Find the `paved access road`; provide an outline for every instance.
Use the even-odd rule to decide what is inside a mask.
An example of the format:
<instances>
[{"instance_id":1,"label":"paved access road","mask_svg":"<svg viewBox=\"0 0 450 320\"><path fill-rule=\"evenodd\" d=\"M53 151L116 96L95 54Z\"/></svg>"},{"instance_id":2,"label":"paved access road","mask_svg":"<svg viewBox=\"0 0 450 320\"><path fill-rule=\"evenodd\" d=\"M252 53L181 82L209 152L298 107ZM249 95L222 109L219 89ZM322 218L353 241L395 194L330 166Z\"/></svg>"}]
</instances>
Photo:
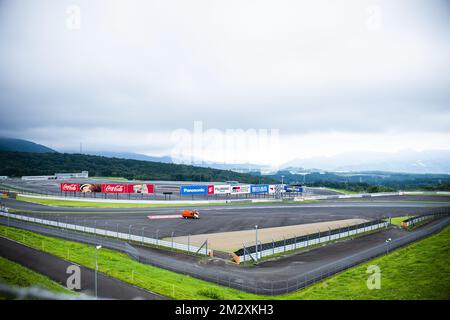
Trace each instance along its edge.
<instances>
[{"instance_id":1,"label":"paved access road","mask_svg":"<svg viewBox=\"0 0 450 320\"><path fill-rule=\"evenodd\" d=\"M73 265L73 263L59 258L50 254L35 249L5 238L0 237L0 256L12 261L16 262L28 268L46 276L59 283L65 286L67 279L70 275L66 272L68 266ZM98 296L102 298L127 300L136 299L159 300L167 298L162 296L136 287L98 272ZM95 292L94 271L90 269L80 266L81 274L81 292L90 296L95 296Z\"/></svg>"}]
</instances>

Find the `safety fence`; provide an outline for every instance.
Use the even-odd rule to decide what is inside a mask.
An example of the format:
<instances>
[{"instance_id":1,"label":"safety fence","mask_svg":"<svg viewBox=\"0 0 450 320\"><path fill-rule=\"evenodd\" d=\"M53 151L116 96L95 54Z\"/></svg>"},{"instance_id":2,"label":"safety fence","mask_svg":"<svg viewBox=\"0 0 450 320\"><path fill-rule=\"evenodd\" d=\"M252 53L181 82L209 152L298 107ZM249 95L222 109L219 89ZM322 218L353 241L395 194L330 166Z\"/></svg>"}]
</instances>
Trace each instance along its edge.
<instances>
[{"instance_id":1,"label":"safety fence","mask_svg":"<svg viewBox=\"0 0 450 320\"><path fill-rule=\"evenodd\" d=\"M343 258L334 260L315 268L303 268L290 273L283 269L280 275L276 272L266 273L263 276L251 267L244 267L234 266L201 268L195 261L193 265L176 258L177 263L170 263L170 254L163 259L152 250L141 250L116 239L105 238L77 231L59 229L40 224L35 224L28 221L10 219L8 223L1 217L0 223L9 226L84 243L95 244L101 244L105 247L122 251L126 253L138 261L217 284L226 287L245 291L251 293L263 295L277 295L286 294L306 287L321 281L328 277L354 266L390 252L390 251L408 244L439 231L450 224L450 217L444 218L440 220L387 242L381 241L370 248L358 251ZM164 285L171 288L172 293L166 295L179 299L187 299L192 298L192 293L178 282L171 283L165 280ZM206 298L221 299L220 293L211 288L199 283L197 292L204 292ZM149 275L140 273L130 269L130 275L139 285L149 282ZM360 270L366 275L366 269Z\"/></svg>"},{"instance_id":2,"label":"safety fence","mask_svg":"<svg viewBox=\"0 0 450 320\"><path fill-rule=\"evenodd\" d=\"M425 214L418 216L412 217L402 221L401 224L402 228L406 230L410 229L418 224L420 224L449 215L449 213L447 212L434 212L436 213L431 213Z\"/></svg>"},{"instance_id":3,"label":"safety fence","mask_svg":"<svg viewBox=\"0 0 450 320\"><path fill-rule=\"evenodd\" d=\"M188 244L183 244L172 241L158 239L132 234L130 229L128 233L113 231L99 228L73 224L56 220L45 219L33 216L27 216L19 214L15 214L7 212L4 209L0 211L0 216L2 216L13 219L27 221L32 223L45 225L66 230L72 230L90 234L122 240L163 247L172 249L173 250L177 250L203 255L212 255L212 251L207 247L207 240L200 247Z\"/></svg>"},{"instance_id":4,"label":"safety fence","mask_svg":"<svg viewBox=\"0 0 450 320\"><path fill-rule=\"evenodd\" d=\"M314 233L306 235L285 239L278 241L274 241L267 243L259 243L256 245L244 247L233 253L239 258L233 257L238 262L253 261L257 261L264 257L270 256L289 251L310 247L348 237L385 228L390 224L388 222L381 220L375 220L355 225L351 225L334 229L330 229L327 231Z\"/></svg>"}]
</instances>

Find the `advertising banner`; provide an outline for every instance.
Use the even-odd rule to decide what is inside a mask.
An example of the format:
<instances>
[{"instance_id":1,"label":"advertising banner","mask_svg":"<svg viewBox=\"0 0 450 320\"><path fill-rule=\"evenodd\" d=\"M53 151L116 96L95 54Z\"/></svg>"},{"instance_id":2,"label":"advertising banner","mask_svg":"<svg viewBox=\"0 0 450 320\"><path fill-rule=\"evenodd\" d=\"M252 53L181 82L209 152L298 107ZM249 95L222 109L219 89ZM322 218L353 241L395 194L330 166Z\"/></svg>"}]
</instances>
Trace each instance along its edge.
<instances>
[{"instance_id":1,"label":"advertising banner","mask_svg":"<svg viewBox=\"0 0 450 320\"><path fill-rule=\"evenodd\" d=\"M100 184L91 184L87 183L89 184L82 184L80 187L80 192L85 192L83 193L90 192L102 192L102 185Z\"/></svg>"},{"instance_id":2,"label":"advertising banner","mask_svg":"<svg viewBox=\"0 0 450 320\"><path fill-rule=\"evenodd\" d=\"M154 185L152 184L136 184L132 185L132 192L135 193L142 193L146 194L150 193L154 193Z\"/></svg>"},{"instance_id":3,"label":"advertising banner","mask_svg":"<svg viewBox=\"0 0 450 320\"><path fill-rule=\"evenodd\" d=\"M288 192L303 192L303 188L302 186L286 185L285 187L285 191Z\"/></svg>"},{"instance_id":4,"label":"advertising banner","mask_svg":"<svg viewBox=\"0 0 450 320\"><path fill-rule=\"evenodd\" d=\"M214 185L208 185L207 190L207 194L214 194Z\"/></svg>"},{"instance_id":5,"label":"advertising banner","mask_svg":"<svg viewBox=\"0 0 450 320\"><path fill-rule=\"evenodd\" d=\"M269 185L251 185L250 190L250 191L252 194L269 193Z\"/></svg>"},{"instance_id":6,"label":"advertising banner","mask_svg":"<svg viewBox=\"0 0 450 320\"><path fill-rule=\"evenodd\" d=\"M276 185L269 185L269 192L267 193L272 194L276 193L277 187Z\"/></svg>"},{"instance_id":7,"label":"advertising banner","mask_svg":"<svg viewBox=\"0 0 450 320\"><path fill-rule=\"evenodd\" d=\"M121 184L102 184L101 187L101 192L104 193L129 193L133 192L133 185Z\"/></svg>"},{"instance_id":8,"label":"advertising banner","mask_svg":"<svg viewBox=\"0 0 450 320\"><path fill-rule=\"evenodd\" d=\"M250 193L250 185L234 185L236 186L231 186L231 193L234 194L246 194Z\"/></svg>"},{"instance_id":9,"label":"advertising banner","mask_svg":"<svg viewBox=\"0 0 450 320\"><path fill-rule=\"evenodd\" d=\"M80 192L87 193L91 192L114 193L143 193L147 194L150 193L154 193L154 189L155 189L153 184L94 184L86 183L88 184L68 183L60 183L60 192Z\"/></svg>"},{"instance_id":10,"label":"advertising banner","mask_svg":"<svg viewBox=\"0 0 450 320\"><path fill-rule=\"evenodd\" d=\"M208 194L209 186L205 185L190 185L186 186L180 186L180 194L183 195L195 195Z\"/></svg>"},{"instance_id":11,"label":"advertising banner","mask_svg":"<svg viewBox=\"0 0 450 320\"><path fill-rule=\"evenodd\" d=\"M214 185L214 194L230 194L231 192L231 185Z\"/></svg>"},{"instance_id":12,"label":"advertising banner","mask_svg":"<svg viewBox=\"0 0 450 320\"><path fill-rule=\"evenodd\" d=\"M80 185L77 183L62 183L61 182L60 187L61 192L79 192L80 190Z\"/></svg>"}]
</instances>

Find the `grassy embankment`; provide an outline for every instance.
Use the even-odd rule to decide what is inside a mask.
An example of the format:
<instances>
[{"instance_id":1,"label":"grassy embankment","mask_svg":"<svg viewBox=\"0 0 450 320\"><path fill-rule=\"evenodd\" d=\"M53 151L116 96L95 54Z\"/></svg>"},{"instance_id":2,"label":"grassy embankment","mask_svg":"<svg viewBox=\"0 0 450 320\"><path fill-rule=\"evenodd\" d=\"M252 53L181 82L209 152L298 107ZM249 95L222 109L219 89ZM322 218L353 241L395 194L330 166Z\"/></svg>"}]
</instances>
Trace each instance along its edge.
<instances>
[{"instance_id":1,"label":"grassy embankment","mask_svg":"<svg viewBox=\"0 0 450 320\"><path fill-rule=\"evenodd\" d=\"M133 260L124 254L104 248L99 251L99 268L101 272L146 289L177 299L340 299L450 299L450 266L449 262L450 240L450 226L440 233L395 251L385 256L374 259L359 266L349 269L312 286L289 294L272 297L261 296L225 287L137 262ZM93 264L93 247L87 245L49 237L26 231L0 226L0 234L58 256L92 268ZM369 265L377 265L381 271L381 290L369 290L366 285L369 275L366 271Z\"/></svg>"},{"instance_id":2,"label":"grassy embankment","mask_svg":"<svg viewBox=\"0 0 450 320\"><path fill-rule=\"evenodd\" d=\"M51 291L56 293L75 294L76 293L67 289L61 285L45 276L39 273L37 273L21 265L6 259L0 256L0 283L5 283L9 285L20 287L27 287L34 286Z\"/></svg>"}]
</instances>

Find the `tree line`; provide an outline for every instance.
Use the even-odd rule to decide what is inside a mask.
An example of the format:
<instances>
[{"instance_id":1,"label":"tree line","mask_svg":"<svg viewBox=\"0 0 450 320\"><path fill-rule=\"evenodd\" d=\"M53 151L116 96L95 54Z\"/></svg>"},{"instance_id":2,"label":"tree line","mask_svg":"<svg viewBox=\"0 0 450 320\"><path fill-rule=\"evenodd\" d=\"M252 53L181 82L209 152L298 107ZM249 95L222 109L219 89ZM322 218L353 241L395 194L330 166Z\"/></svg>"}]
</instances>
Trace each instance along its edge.
<instances>
[{"instance_id":1,"label":"tree line","mask_svg":"<svg viewBox=\"0 0 450 320\"><path fill-rule=\"evenodd\" d=\"M0 175L4 175L12 177L19 177L29 175L52 175L56 173L89 171L89 176L108 177L122 177L131 180L162 180L203 182L218 181L236 181L255 184L262 183L276 183L274 179L262 176L254 176L247 174L234 172L229 170L223 170L186 165L114 158L80 154L54 153L5 152L0 152Z\"/></svg>"}]
</instances>

